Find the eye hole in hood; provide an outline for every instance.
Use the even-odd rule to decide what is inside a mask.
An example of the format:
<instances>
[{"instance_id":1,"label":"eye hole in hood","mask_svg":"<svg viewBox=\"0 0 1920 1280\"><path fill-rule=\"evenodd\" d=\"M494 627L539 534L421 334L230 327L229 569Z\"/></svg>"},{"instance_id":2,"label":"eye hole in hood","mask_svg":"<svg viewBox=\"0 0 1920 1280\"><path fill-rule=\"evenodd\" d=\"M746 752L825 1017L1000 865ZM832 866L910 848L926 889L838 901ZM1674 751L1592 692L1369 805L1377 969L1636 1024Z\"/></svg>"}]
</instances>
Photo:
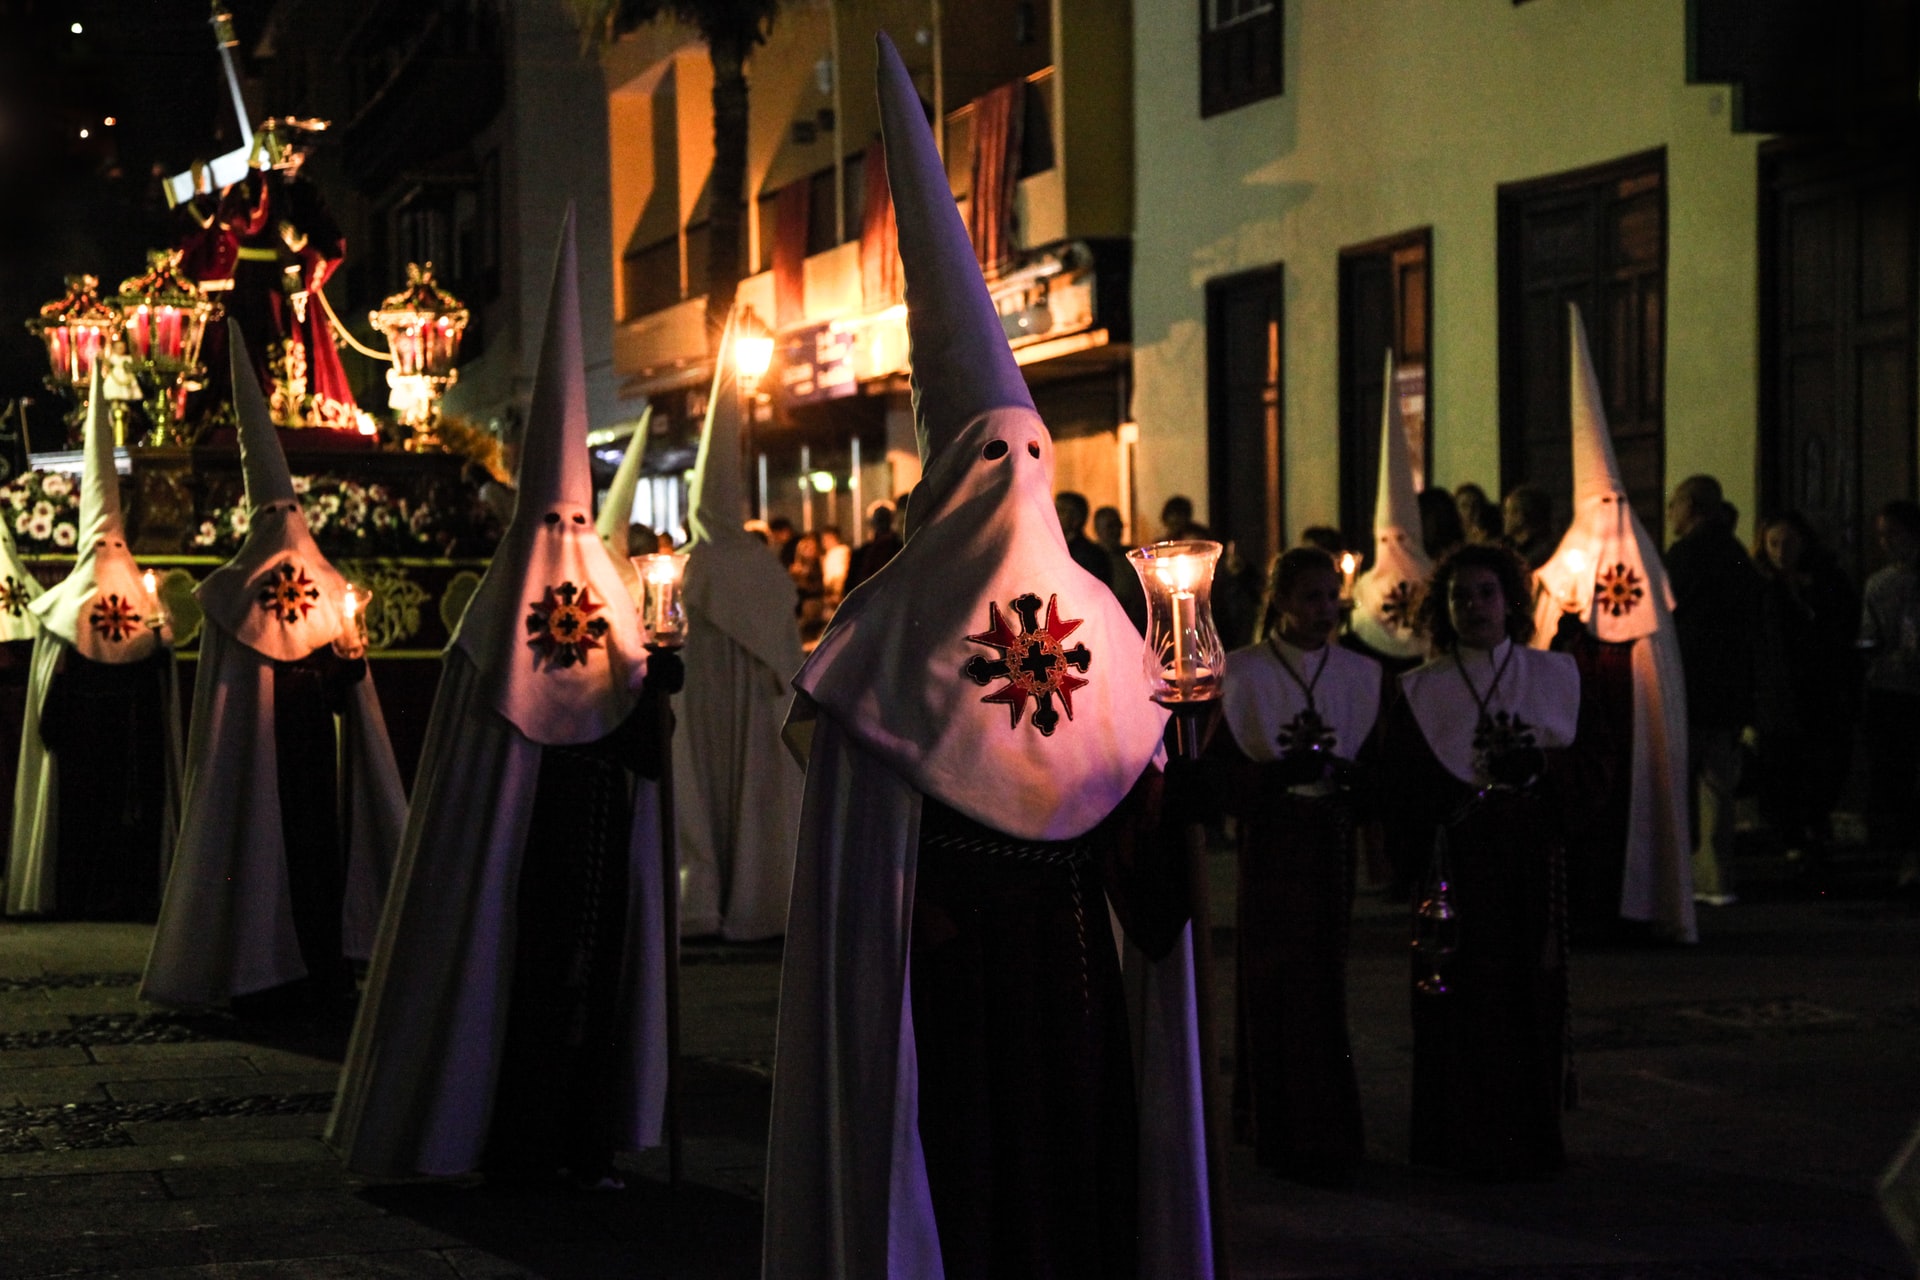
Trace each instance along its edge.
<instances>
[{"instance_id":1,"label":"eye hole in hood","mask_svg":"<svg viewBox=\"0 0 1920 1280\"><path fill-rule=\"evenodd\" d=\"M1006 456L1009 451L1009 447L1006 441L1001 439L990 440L984 447L982 453L983 458L989 461L996 461Z\"/></svg>"}]
</instances>

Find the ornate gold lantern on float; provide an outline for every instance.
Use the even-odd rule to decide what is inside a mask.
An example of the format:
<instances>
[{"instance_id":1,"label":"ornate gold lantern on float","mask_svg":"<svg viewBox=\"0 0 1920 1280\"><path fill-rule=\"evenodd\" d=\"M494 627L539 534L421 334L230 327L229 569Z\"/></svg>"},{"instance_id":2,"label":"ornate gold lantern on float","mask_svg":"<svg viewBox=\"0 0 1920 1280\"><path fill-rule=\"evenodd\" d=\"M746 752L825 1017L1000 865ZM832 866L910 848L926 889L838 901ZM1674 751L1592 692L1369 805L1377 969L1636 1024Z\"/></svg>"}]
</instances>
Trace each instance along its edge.
<instances>
[{"instance_id":1,"label":"ornate gold lantern on float","mask_svg":"<svg viewBox=\"0 0 1920 1280\"><path fill-rule=\"evenodd\" d=\"M434 283L432 262L407 265L407 286L384 301L380 308L370 313L370 322L386 337L393 365L386 375L390 389L389 405L413 434L406 447L419 452L439 446L435 432L440 398L457 380L457 362L461 340L471 316L465 305Z\"/></svg>"},{"instance_id":2,"label":"ornate gold lantern on float","mask_svg":"<svg viewBox=\"0 0 1920 1280\"><path fill-rule=\"evenodd\" d=\"M1150 613L1143 660L1154 700L1175 713L1179 746L1190 759L1199 756L1201 724L1212 704L1219 699L1226 651L1212 620L1210 597L1215 565L1223 549L1221 543L1199 540L1167 541L1128 551L1128 559L1142 582Z\"/></svg>"},{"instance_id":3,"label":"ornate gold lantern on float","mask_svg":"<svg viewBox=\"0 0 1920 1280\"><path fill-rule=\"evenodd\" d=\"M26 322L26 328L46 345L50 368L49 387L76 400L77 409L69 414L68 422L77 424L84 415L88 387L94 362L104 354L120 324L120 313L97 297L98 277L83 274L66 277L66 295L41 307L38 315Z\"/></svg>"},{"instance_id":4,"label":"ornate gold lantern on float","mask_svg":"<svg viewBox=\"0 0 1920 1280\"><path fill-rule=\"evenodd\" d=\"M216 309L201 289L178 270L182 254L177 250L155 250L148 253L149 271L124 281L115 302L119 309L128 356L138 374L151 386L153 394L147 398L152 425L151 444L184 443L179 432L187 398L204 372L198 360L206 326Z\"/></svg>"}]
</instances>

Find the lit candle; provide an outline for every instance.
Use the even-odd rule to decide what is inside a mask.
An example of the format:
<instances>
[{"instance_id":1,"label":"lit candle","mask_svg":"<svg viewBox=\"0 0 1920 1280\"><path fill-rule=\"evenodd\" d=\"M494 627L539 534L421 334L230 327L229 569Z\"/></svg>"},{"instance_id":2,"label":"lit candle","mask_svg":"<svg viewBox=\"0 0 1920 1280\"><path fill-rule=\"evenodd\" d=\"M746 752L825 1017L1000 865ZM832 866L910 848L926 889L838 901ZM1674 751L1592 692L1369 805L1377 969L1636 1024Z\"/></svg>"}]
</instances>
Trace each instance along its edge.
<instances>
[{"instance_id":1,"label":"lit candle","mask_svg":"<svg viewBox=\"0 0 1920 1280\"><path fill-rule=\"evenodd\" d=\"M1358 558L1352 551L1346 551L1340 557L1339 564L1343 579L1342 590L1342 600L1351 599L1353 590L1358 562Z\"/></svg>"},{"instance_id":2,"label":"lit candle","mask_svg":"<svg viewBox=\"0 0 1920 1280\"><path fill-rule=\"evenodd\" d=\"M358 613L360 602L354 587L350 583L345 590L343 606L345 619L350 623L354 622Z\"/></svg>"},{"instance_id":3,"label":"lit candle","mask_svg":"<svg viewBox=\"0 0 1920 1280\"><path fill-rule=\"evenodd\" d=\"M1570 548L1566 554L1565 560L1568 574L1566 595L1562 606L1564 612L1577 613L1580 609L1581 588L1590 568L1589 560L1585 551L1579 548Z\"/></svg>"},{"instance_id":4,"label":"lit candle","mask_svg":"<svg viewBox=\"0 0 1920 1280\"><path fill-rule=\"evenodd\" d=\"M157 582L156 573L151 569L143 571L142 578L143 585L149 596L157 596Z\"/></svg>"},{"instance_id":5,"label":"lit candle","mask_svg":"<svg viewBox=\"0 0 1920 1280\"><path fill-rule=\"evenodd\" d=\"M656 556L648 567L648 580L654 588L652 617L647 620L649 631L666 639L677 634L678 628L674 625L675 611L676 566L670 556Z\"/></svg>"}]
</instances>

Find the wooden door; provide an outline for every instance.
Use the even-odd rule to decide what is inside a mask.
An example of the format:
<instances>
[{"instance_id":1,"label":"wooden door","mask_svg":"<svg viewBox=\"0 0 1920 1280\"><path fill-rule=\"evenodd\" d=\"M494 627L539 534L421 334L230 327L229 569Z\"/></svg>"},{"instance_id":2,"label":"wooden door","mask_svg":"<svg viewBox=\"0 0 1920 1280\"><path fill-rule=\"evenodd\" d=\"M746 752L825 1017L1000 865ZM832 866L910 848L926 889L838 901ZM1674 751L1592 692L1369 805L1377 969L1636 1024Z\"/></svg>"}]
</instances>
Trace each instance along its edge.
<instances>
[{"instance_id":1,"label":"wooden door","mask_svg":"<svg viewBox=\"0 0 1920 1280\"><path fill-rule=\"evenodd\" d=\"M1431 229L1422 229L1340 250L1339 296L1340 426L1340 522L1346 545L1362 551L1370 548L1378 484L1384 360L1386 350L1393 350L1404 427L1412 450L1413 470L1420 484L1430 477L1432 449L1431 312Z\"/></svg>"},{"instance_id":2,"label":"wooden door","mask_svg":"<svg viewBox=\"0 0 1920 1280\"><path fill-rule=\"evenodd\" d=\"M1553 501L1556 522L1563 526L1571 513L1572 485L1567 302L1581 306L1626 493L1644 525L1657 538L1664 526L1664 397L1666 220L1664 150L1589 169L1501 187L1499 195L1501 490L1529 482L1543 488Z\"/></svg>"},{"instance_id":3,"label":"wooden door","mask_svg":"<svg viewBox=\"0 0 1920 1280\"><path fill-rule=\"evenodd\" d=\"M1853 151L1840 146L1777 144L1763 152L1761 171L1762 247L1761 490L1764 513L1794 510L1806 517L1856 580L1881 562L1871 531L1874 514L1887 500L1915 495L1916 188L1914 151L1907 147Z\"/></svg>"},{"instance_id":4,"label":"wooden door","mask_svg":"<svg viewBox=\"0 0 1920 1280\"><path fill-rule=\"evenodd\" d=\"M1208 427L1210 472L1209 515L1214 534L1220 541L1235 540L1243 560L1263 573L1270 557L1285 547L1282 493L1282 358L1284 269L1279 265L1210 282L1207 287L1208 341Z\"/></svg>"}]
</instances>

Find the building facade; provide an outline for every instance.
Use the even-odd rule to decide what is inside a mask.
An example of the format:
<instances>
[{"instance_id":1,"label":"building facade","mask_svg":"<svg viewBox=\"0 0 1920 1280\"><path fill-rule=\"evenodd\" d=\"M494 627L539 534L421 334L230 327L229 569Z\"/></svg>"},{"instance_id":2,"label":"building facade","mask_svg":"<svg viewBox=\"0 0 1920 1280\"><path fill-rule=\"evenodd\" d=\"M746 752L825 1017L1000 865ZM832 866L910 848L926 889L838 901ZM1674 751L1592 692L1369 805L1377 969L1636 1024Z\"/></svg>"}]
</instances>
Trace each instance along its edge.
<instances>
[{"instance_id":1,"label":"building facade","mask_svg":"<svg viewBox=\"0 0 1920 1280\"><path fill-rule=\"evenodd\" d=\"M608 235L606 92L565 0L444 0L412 6L377 0L276 0L251 60L260 70L257 111L320 116L332 122L309 163L348 239L342 276L328 289L336 312L361 341L378 350L384 343L367 322L367 313L404 283L407 263L432 261L439 282L463 301L471 312L457 383L446 396L444 410L484 425L513 444L528 399L544 323L556 235L571 204L584 263ZM611 367L612 281L604 271L588 269L580 280L591 423L602 436L629 431L643 404L622 399ZM342 350L362 402L377 408L386 404L385 364Z\"/></svg>"},{"instance_id":2,"label":"building facade","mask_svg":"<svg viewBox=\"0 0 1920 1280\"><path fill-rule=\"evenodd\" d=\"M738 298L776 335L777 353L754 413L750 441L758 511L808 529L831 524L857 540L867 506L906 492L918 478L907 379L904 315L874 93L874 32L892 33L941 136L950 178L1017 355L1059 443L1060 486L1082 490L1097 505L1125 506L1131 451L1128 409L1133 208L1130 19L1127 6L1092 0L791 0L751 60L745 268ZM663 21L626 35L604 54L613 197L605 263L615 282L614 367L622 394L647 397L656 407L648 470L686 466L712 372L705 318L709 175L713 164L712 68L696 34Z\"/></svg>"},{"instance_id":3,"label":"building facade","mask_svg":"<svg viewBox=\"0 0 1920 1280\"><path fill-rule=\"evenodd\" d=\"M1399 394L1427 484L1479 483L1491 493L1536 482L1564 513L1570 501L1565 303L1579 303L1593 340L1616 444L1636 508L1651 530L1663 528L1664 493L1694 472L1718 476L1750 536L1758 512L1802 509L1855 570L1872 564L1870 516L1881 500L1914 494L1916 445L1914 92L1912 7L1871 2L1842 7L1699 0L1209 0L1141 0L1133 6L1137 104L1132 416L1138 421L1137 489L1143 505L1189 493L1216 529L1262 557L1313 525L1340 525L1352 545L1369 546L1385 350L1394 350Z\"/></svg>"}]
</instances>

